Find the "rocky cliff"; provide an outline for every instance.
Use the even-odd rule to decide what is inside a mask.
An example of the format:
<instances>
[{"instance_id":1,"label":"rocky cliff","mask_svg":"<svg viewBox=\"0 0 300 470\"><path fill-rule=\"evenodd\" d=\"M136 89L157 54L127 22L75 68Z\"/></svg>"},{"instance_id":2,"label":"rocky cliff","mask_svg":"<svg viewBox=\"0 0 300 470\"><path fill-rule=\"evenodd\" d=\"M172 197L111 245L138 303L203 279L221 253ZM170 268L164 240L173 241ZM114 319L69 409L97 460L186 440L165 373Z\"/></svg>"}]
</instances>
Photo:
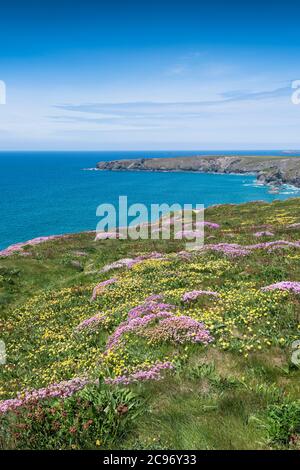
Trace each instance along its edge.
<instances>
[{"instance_id":1,"label":"rocky cliff","mask_svg":"<svg viewBox=\"0 0 300 470\"><path fill-rule=\"evenodd\" d=\"M101 170L122 171L179 171L210 173L242 173L247 174L252 173L257 175L257 179L263 183L272 185L291 184L300 187L300 156L278 157L246 156L199 156L187 157L165 158L151 158L147 159L143 158L127 160L104 161L97 164L97 169Z\"/></svg>"}]
</instances>

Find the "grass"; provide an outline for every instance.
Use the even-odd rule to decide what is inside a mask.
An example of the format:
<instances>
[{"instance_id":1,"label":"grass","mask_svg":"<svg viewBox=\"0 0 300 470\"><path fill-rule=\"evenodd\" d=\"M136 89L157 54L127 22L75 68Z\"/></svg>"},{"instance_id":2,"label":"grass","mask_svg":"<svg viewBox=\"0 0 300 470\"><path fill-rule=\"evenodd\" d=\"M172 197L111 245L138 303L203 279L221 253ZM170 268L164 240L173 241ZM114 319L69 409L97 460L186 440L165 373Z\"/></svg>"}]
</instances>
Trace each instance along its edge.
<instances>
[{"instance_id":1,"label":"grass","mask_svg":"<svg viewBox=\"0 0 300 470\"><path fill-rule=\"evenodd\" d=\"M14 399L17 393L26 389L36 389L76 377L88 376L92 382L100 378L100 383L87 385L84 389L65 399L51 398L32 403L2 415L0 419L0 448L68 448L224 449L292 449L300 447L300 370L291 360L293 342L300 339L300 308L299 295L284 291L262 292L260 288L280 281L300 281L300 249L286 246L275 250L258 249L245 256L232 258L218 252L206 251L186 260L176 255L185 246L183 241L153 241L107 240L95 242L92 234L84 233L26 248L27 256L17 255L0 259L0 338L6 342L7 364L0 368L0 400ZM206 210L205 219L220 224L220 229L206 229L206 243L235 243L247 245L276 240L299 241L299 228L289 226L300 222L299 198L281 202L216 206ZM159 321L150 322L147 327L123 334L119 345L105 353L107 339L127 317L129 310L143 303L150 294L164 294L163 302L174 305L174 317L184 315L204 324L214 339L210 345L195 344L186 338L179 344L171 330L161 329ZM162 374L160 381L146 381L126 386L104 385L103 376L112 380L123 375L130 375L164 361L171 362L173 369ZM122 268L100 273L102 267L122 258L132 258L154 251L166 254L166 260L148 259L129 269ZM218 291L219 299L203 296L190 303L181 302L183 293L196 289ZM102 289L94 303L90 299L95 284L113 277L118 281ZM105 315L97 327L78 330L78 324L99 315ZM263 230L273 231L274 237L255 238L254 233Z\"/></svg>"}]
</instances>

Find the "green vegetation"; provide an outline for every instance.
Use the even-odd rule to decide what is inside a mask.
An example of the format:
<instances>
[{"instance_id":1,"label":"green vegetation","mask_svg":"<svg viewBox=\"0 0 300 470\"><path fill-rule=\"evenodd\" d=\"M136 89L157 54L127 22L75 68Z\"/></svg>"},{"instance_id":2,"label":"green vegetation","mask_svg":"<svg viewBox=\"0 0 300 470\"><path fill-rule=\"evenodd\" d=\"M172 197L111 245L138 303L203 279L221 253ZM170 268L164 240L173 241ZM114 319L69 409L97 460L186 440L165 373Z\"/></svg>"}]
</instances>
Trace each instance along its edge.
<instances>
[{"instance_id":1,"label":"green vegetation","mask_svg":"<svg viewBox=\"0 0 300 470\"><path fill-rule=\"evenodd\" d=\"M7 449L113 449L300 449L300 368L291 361L294 342L300 339L300 296L295 289L261 290L266 286L285 281L300 282L300 246L284 244L269 246L264 243L281 240L300 242L300 199L286 201L269 204L261 202L213 207L205 210L205 220L219 224L221 228L205 227L205 244L239 244L234 254L218 250L204 250L186 256L184 241L155 241L103 240L95 242L92 234L84 233L25 248L26 253L0 259L0 339L6 342L7 364L0 366L0 401L15 400L19 391L22 405L0 415L0 447ZM139 305L155 316L148 323L121 330L123 325L128 326L128 313ZM136 258L145 255L145 259L130 266L101 272L104 266L124 258ZM207 292L193 300L185 301L182 295L195 290ZM42 397L26 400L26 391L41 390ZM98 287L95 300L90 300L94 287L109 279L114 281ZM145 307L146 298L155 295L163 295L158 300ZM54 384L58 384L59 393L48 394ZM244 253L243 247L261 245ZM73 393L65 393L65 380ZM153 251L164 255L147 257ZM207 343L205 333L214 339ZM152 372L163 363L164 369Z\"/></svg>"}]
</instances>

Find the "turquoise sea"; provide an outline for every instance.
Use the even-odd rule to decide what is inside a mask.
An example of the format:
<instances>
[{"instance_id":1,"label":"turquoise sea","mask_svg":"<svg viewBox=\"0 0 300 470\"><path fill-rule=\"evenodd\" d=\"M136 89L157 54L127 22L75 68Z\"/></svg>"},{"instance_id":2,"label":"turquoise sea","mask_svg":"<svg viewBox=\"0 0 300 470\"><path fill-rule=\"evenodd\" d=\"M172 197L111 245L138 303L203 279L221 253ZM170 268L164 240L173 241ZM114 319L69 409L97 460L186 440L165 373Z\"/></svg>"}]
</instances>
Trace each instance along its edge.
<instances>
[{"instance_id":1,"label":"turquoise sea","mask_svg":"<svg viewBox=\"0 0 300 470\"><path fill-rule=\"evenodd\" d=\"M117 205L119 195L128 195L128 204L137 203L145 203L149 208L151 203L203 204L207 206L223 203L240 203L253 200L271 200L300 196L300 191L288 187L283 189L280 194L269 194L267 187L256 185L254 176L183 173L103 172L83 170L95 166L98 161L126 158L176 156L202 154L248 154L281 155L281 152L263 152L258 150L254 152L222 152L192 151L153 152L147 151L127 152L0 152L0 250L11 244L27 240L39 236L95 229L99 220L96 216L96 207L102 203L112 203Z\"/></svg>"}]
</instances>

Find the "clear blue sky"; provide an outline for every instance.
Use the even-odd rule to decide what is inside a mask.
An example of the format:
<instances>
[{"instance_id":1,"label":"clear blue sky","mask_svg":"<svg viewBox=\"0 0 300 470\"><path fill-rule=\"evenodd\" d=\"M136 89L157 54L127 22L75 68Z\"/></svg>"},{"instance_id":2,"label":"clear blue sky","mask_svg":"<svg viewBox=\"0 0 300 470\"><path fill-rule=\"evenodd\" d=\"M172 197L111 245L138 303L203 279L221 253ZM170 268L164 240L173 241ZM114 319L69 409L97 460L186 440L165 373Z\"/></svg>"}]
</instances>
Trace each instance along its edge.
<instances>
[{"instance_id":1,"label":"clear blue sky","mask_svg":"<svg viewBox=\"0 0 300 470\"><path fill-rule=\"evenodd\" d=\"M0 79L7 84L7 105L0 105L0 149L253 149L300 148L300 107L291 103L291 82L300 78L300 1L191 1L134 1L126 0L28 1L2 0L0 8Z\"/></svg>"}]
</instances>

